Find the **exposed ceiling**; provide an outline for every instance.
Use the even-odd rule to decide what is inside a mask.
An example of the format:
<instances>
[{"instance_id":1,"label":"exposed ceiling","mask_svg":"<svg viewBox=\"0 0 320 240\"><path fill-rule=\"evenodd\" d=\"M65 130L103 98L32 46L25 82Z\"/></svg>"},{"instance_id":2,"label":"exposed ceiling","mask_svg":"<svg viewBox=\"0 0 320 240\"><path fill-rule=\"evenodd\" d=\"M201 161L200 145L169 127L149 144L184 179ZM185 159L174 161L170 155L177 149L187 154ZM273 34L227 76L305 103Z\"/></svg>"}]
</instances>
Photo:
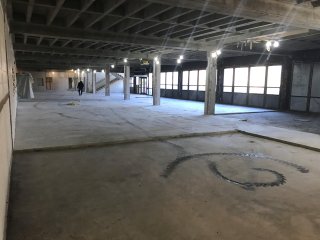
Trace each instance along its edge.
<instances>
[{"instance_id":1,"label":"exposed ceiling","mask_svg":"<svg viewBox=\"0 0 320 240\"><path fill-rule=\"evenodd\" d=\"M223 47L225 56L233 56L253 54L260 54L265 51L264 45L267 39L281 40L281 49L277 49L273 54L288 54L292 49L297 50L320 48L320 8L314 8L308 3L297 4L297 1L281 0L255 0L247 1L235 0L229 1L219 0L78 0L7 0L7 6L17 63L19 68L56 68L101 67L108 63L121 64L124 58L128 58L131 64L139 64L138 58L144 58L151 59L158 54L162 54L163 64L174 64L180 54L184 54L186 61L206 61L206 51Z\"/></svg>"}]
</instances>

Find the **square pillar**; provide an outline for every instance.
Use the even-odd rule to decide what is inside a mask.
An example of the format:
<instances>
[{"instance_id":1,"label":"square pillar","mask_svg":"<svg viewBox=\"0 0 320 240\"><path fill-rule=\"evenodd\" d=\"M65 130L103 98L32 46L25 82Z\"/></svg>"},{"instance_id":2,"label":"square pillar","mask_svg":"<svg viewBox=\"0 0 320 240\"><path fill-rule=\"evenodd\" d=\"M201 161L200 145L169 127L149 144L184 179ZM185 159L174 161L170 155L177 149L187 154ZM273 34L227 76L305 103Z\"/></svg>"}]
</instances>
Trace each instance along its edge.
<instances>
[{"instance_id":1,"label":"square pillar","mask_svg":"<svg viewBox=\"0 0 320 240\"><path fill-rule=\"evenodd\" d=\"M158 59L154 59L153 62L153 70L152 87L153 101L153 105L160 105L160 82L161 64L161 58L159 57L156 58Z\"/></svg>"},{"instance_id":2,"label":"square pillar","mask_svg":"<svg viewBox=\"0 0 320 240\"><path fill-rule=\"evenodd\" d=\"M96 72L94 69L92 72L92 93L95 94L96 94Z\"/></svg>"},{"instance_id":3,"label":"square pillar","mask_svg":"<svg viewBox=\"0 0 320 240\"><path fill-rule=\"evenodd\" d=\"M105 70L105 96L110 96L110 65L106 65Z\"/></svg>"},{"instance_id":4,"label":"square pillar","mask_svg":"<svg viewBox=\"0 0 320 240\"><path fill-rule=\"evenodd\" d=\"M128 65L124 65L124 100L130 100L130 66Z\"/></svg>"},{"instance_id":5,"label":"square pillar","mask_svg":"<svg viewBox=\"0 0 320 240\"><path fill-rule=\"evenodd\" d=\"M216 77L217 61L217 57L213 57L211 52L208 51L207 54L208 63L206 73L206 85L205 98L204 111L204 115L211 115L215 114L216 91L216 81L217 81Z\"/></svg>"}]
</instances>

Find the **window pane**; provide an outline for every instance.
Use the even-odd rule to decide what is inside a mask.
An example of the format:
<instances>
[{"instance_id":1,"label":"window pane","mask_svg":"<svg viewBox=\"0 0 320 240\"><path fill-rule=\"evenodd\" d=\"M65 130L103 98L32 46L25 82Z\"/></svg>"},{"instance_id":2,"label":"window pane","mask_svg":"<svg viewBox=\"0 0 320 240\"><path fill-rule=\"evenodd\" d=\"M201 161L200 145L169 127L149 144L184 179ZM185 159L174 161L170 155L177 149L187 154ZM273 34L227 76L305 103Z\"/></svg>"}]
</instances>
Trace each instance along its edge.
<instances>
[{"instance_id":1,"label":"window pane","mask_svg":"<svg viewBox=\"0 0 320 240\"><path fill-rule=\"evenodd\" d=\"M234 92L239 93L247 93L247 87L235 87L234 90Z\"/></svg>"},{"instance_id":2,"label":"window pane","mask_svg":"<svg viewBox=\"0 0 320 240\"><path fill-rule=\"evenodd\" d=\"M205 91L205 86L199 86L198 89L200 91Z\"/></svg>"},{"instance_id":3,"label":"window pane","mask_svg":"<svg viewBox=\"0 0 320 240\"><path fill-rule=\"evenodd\" d=\"M232 87L224 87L223 90L223 92L232 92Z\"/></svg>"},{"instance_id":4,"label":"window pane","mask_svg":"<svg viewBox=\"0 0 320 240\"><path fill-rule=\"evenodd\" d=\"M195 90L196 91L197 90L197 86L193 85L190 85L189 88L189 90Z\"/></svg>"},{"instance_id":5,"label":"window pane","mask_svg":"<svg viewBox=\"0 0 320 240\"><path fill-rule=\"evenodd\" d=\"M242 68L236 68L235 71L235 81L234 86L247 86L248 82L248 68L246 67Z\"/></svg>"},{"instance_id":6,"label":"window pane","mask_svg":"<svg viewBox=\"0 0 320 240\"><path fill-rule=\"evenodd\" d=\"M166 89L172 89L172 78L173 76L172 72L167 72L166 75L167 73L166 80Z\"/></svg>"},{"instance_id":7,"label":"window pane","mask_svg":"<svg viewBox=\"0 0 320 240\"><path fill-rule=\"evenodd\" d=\"M279 95L280 93L280 88L267 88L267 94L272 95Z\"/></svg>"},{"instance_id":8,"label":"window pane","mask_svg":"<svg viewBox=\"0 0 320 240\"><path fill-rule=\"evenodd\" d=\"M166 84L172 85L172 82L173 74L174 73L170 72L165 73L167 74L166 79Z\"/></svg>"},{"instance_id":9,"label":"window pane","mask_svg":"<svg viewBox=\"0 0 320 240\"><path fill-rule=\"evenodd\" d=\"M255 87L264 87L265 85L265 81L266 67L264 66L261 66L257 67L251 67L250 72L250 86ZM259 89L258 91L260 91Z\"/></svg>"},{"instance_id":10,"label":"window pane","mask_svg":"<svg viewBox=\"0 0 320 240\"><path fill-rule=\"evenodd\" d=\"M232 86L233 84L233 68L228 68L224 69L224 86Z\"/></svg>"},{"instance_id":11,"label":"window pane","mask_svg":"<svg viewBox=\"0 0 320 240\"><path fill-rule=\"evenodd\" d=\"M178 72L173 72L173 85L178 85Z\"/></svg>"},{"instance_id":12,"label":"window pane","mask_svg":"<svg viewBox=\"0 0 320 240\"><path fill-rule=\"evenodd\" d=\"M188 79L189 71L183 71L183 85L186 86L188 85Z\"/></svg>"},{"instance_id":13,"label":"window pane","mask_svg":"<svg viewBox=\"0 0 320 240\"><path fill-rule=\"evenodd\" d=\"M267 87L280 87L281 83L281 78L282 66L280 65L278 66L270 66L269 65L268 70Z\"/></svg>"},{"instance_id":14,"label":"window pane","mask_svg":"<svg viewBox=\"0 0 320 240\"><path fill-rule=\"evenodd\" d=\"M198 71L196 70L194 71L190 71L189 80L189 84L192 85L197 85L198 83L197 84L198 76Z\"/></svg>"},{"instance_id":15,"label":"window pane","mask_svg":"<svg viewBox=\"0 0 320 240\"><path fill-rule=\"evenodd\" d=\"M173 85L173 89L176 90L178 89L178 85Z\"/></svg>"},{"instance_id":16,"label":"window pane","mask_svg":"<svg viewBox=\"0 0 320 240\"><path fill-rule=\"evenodd\" d=\"M152 75L153 74L149 73L149 88L152 88Z\"/></svg>"},{"instance_id":17,"label":"window pane","mask_svg":"<svg viewBox=\"0 0 320 240\"><path fill-rule=\"evenodd\" d=\"M187 86L183 86L182 89L184 90L188 90L188 86L186 85Z\"/></svg>"},{"instance_id":18,"label":"window pane","mask_svg":"<svg viewBox=\"0 0 320 240\"><path fill-rule=\"evenodd\" d=\"M166 74L165 72L161 72L160 79L160 84L164 84L163 85L165 84Z\"/></svg>"},{"instance_id":19,"label":"window pane","mask_svg":"<svg viewBox=\"0 0 320 240\"><path fill-rule=\"evenodd\" d=\"M199 73L199 86L205 86L206 84L206 70L200 70Z\"/></svg>"},{"instance_id":20,"label":"window pane","mask_svg":"<svg viewBox=\"0 0 320 240\"><path fill-rule=\"evenodd\" d=\"M260 94L264 94L264 88L260 87L262 88L254 87L250 87L249 89L249 93Z\"/></svg>"}]
</instances>

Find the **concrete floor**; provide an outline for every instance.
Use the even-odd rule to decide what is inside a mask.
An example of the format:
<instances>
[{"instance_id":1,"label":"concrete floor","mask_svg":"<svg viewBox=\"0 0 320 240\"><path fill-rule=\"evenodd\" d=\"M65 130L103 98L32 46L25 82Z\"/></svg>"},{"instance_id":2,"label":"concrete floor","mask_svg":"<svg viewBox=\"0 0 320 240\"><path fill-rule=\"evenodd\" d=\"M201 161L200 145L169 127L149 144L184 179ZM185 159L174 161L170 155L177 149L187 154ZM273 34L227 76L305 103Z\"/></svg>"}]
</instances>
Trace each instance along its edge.
<instances>
[{"instance_id":1,"label":"concrete floor","mask_svg":"<svg viewBox=\"0 0 320 240\"><path fill-rule=\"evenodd\" d=\"M320 234L320 136L290 129L274 127L272 123L260 125L231 116L202 116L201 103L162 99L162 105L158 107L151 106L151 98L132 95L131 101L122 101L120 94L107 98L100 96L83 96L80 101L71 93L53 94L46 96L40 95L36 101L19 103L16 148L13 162L8 225L8 240L79 239L93 240L108 239L156 240L209 239L271 239L318 239ZM239 133L237 129L261 136L255 137ZM312 147L313 151L291 145Z\"/></svg>"}]
</instances>

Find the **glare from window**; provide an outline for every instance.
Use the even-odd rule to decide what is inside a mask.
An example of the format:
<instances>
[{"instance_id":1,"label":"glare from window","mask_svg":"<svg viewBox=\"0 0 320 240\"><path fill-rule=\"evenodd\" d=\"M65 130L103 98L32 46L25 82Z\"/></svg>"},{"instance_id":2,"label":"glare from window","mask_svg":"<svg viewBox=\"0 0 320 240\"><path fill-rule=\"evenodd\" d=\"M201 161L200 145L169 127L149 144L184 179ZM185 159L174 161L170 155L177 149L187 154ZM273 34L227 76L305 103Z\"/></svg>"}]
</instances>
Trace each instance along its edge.
<instances>
[{"instance_id":1,"label":"glare from window","mask_svg":"<svg viewBox=\"0 0 320 240\"><path fill-rule=\"evenodd\" d=\"M224 86L232 86L233 84L233 68L228 68L224 69Z\"/></svg>"},{"instance_id":2,"label":"glare from window","mask_svg":"<svg viewBox=\"0 0 320 240\"><path fill-rule=\"evenodd\" d=\"M240 68L235 68L235 80L234 87L235 85L234 92L241 93L247 93L248 75L248 69L247 67L244 67Z\"/></svg>"},{"instance_id":3,"label":"glare from window","mask_svg":"<svg viewBox=\"0 0 320 240\"><path fill-rule=\"evenodd\" d=\"M172 83L173 73L171 72L167 72L166 75L167 73L166 78L166 89L172 89Z\"/></svg>"},{"instance_id":4,"label":"glare from window","mask_svg":"<svg viewBox=\"0 0 320 240\"><path fill-rule=\"evenodd\" d=\"M173 72L173 89L176 90L178 89L178 72Z\"/></svg>"},{"instance_id":5,"label":"glare from window","mask_svg":"<svg viewBox=\"0 0 320 240\"><path fill-rule=\"evenodd\" d=\"M183 90L188 90L188 81L189 71L183 71Z\"/></svg>"},{"instance_id":6,"label":"glare from window","mask_svg":"<svg viewBox=\"0 0 320 240\"><path fill-rule=\"evenodd\" d=\"M165 89L166 74L165 72L161 72L160 79L160 87L161 89Z\"/></svg>"},{"instance_id":7,"label":"glare from window","mask_svg":"<svg viewBox=\"0 0 320 240\"><path fill-rule=\"evenodd\" d=\"M251 67L250 72L250 86L249 93L262 94L264 93L266 68L265 66L260 66L258 67Z\"/></svg>"},{"instance_id":8,"label":"glare from window","mask_svg":"<svg viewBox=\"0 0 320 240\"><path fill-rule=\"evenodd\" d=\"M269 66L268 68L267 87L267 94L272 95L278 95L280 94L281 78L282 70L282 66L280 65L276 65L278 66Z\"/></svg>"}]
</instances>

